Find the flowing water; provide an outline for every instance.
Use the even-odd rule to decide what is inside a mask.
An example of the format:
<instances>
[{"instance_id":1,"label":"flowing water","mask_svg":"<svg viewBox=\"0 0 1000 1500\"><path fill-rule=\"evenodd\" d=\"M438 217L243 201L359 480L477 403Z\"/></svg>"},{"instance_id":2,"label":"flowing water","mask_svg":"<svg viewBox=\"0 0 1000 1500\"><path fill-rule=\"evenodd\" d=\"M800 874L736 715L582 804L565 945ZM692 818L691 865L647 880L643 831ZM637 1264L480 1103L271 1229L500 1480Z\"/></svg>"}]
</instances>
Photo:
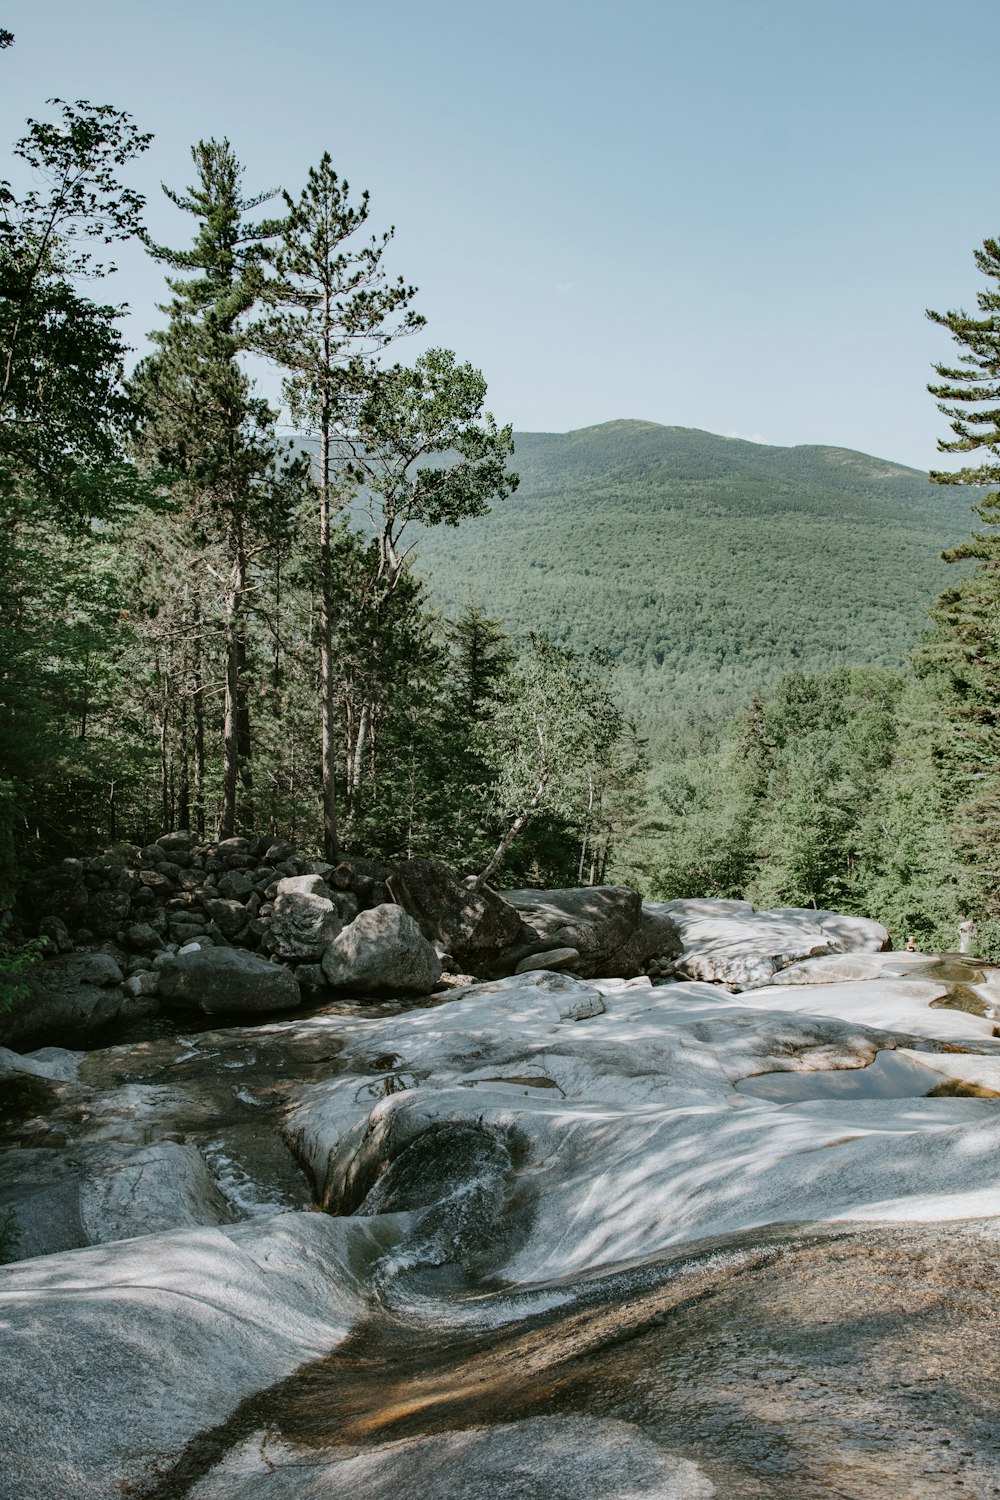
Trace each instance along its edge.
<instances>
[{"instance_id":1,"label":"flowing water","mask_svg":"<svg viewBox=\"0 0 1000 1500\"><path fill-rule=\"evenodd\" d=\"M623 1272L530 1290L453 1294L439 1317L426 1293L400 1283L337 1350L243 1404L224 1426L201 1435L144 1500L240 1500L245 1495L393 1500L401 1493L424 1500L564 1500L717 1495L719 1500L935 1497L1000 1495L1000 1368L994 1330L997 1242L960 1227L932 1231L892 1228L811 1232L785 1227L685 1249Z\"/></svg>"},{"instance_id":2,"label":"flowing water","mask_svg":"<svg viewBox=\"0 0 1000 1500\"><path fill-rule=\"evenodd\" d=\"M981 1223L939 1225L773 1225L681 1247L641 1262L527 1286L504 1283L502 1272L533 1224L527 1139L469 1117L426 1128L335 1208L391 1227L357 1271L368 1289L368 1313L335 1350L244 1401L218 1426L202 1431L148 1488L122 1490L138 1500L555 1500L926 1500L1000 1496L1000 1346L996 1337L1000 1229ZM80 1082L98 1090L170 1089L169 1129L198 1145L235 1220L262 1219L283 1208L313 1208L317 1191L281 1133L287 1107L305 1083L333 1084L353 1073L386 1094L415 1085L394 1053L350 1053L335 1032L283 1025L146 1022L124 1043L87 1054ZM867 1067L762 1074L738 1084L738 1092L781 1105L817 1099L906 1099L946 1092L940 1072L884 1047ZM9 1124L44 1145L46 1132L72 1132L73 1090L31 1079L7 1094ZM987 974L973 962L946 959L919 967L919 976L946 982L957 1003L967 991L983 1006ZM514 1065L478 1083L502 1082L561 1099L555 1079ZM296 1013L382 1017L410 1008L396 1003Z\"/></svg>"}]
</instances>

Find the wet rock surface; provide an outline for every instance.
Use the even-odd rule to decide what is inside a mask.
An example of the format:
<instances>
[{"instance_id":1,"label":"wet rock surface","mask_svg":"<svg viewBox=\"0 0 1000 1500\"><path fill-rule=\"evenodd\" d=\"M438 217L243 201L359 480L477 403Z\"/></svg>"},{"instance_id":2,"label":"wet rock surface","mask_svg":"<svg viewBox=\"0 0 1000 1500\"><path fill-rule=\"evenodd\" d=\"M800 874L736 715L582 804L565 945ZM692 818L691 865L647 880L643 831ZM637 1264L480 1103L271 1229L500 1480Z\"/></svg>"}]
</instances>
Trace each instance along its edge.
<instances>
[{"instance_id":1,"label":"wet rock surface","mask_svg":"<svg viewBox=\"0 0 1000 1500\"><path fill-rule=\"evenodd\" d=\"M993 1033L997 973L986 965L868 949L809 960L794 976L738 994L718 984L533 971L416 998L334 1002L231 1025L184 1015L93 1050L0 1051L0 1216L7 1252L27 1257L0 1268L0 1397L11 1416L0 1437L5 1500L104 1500L109 1495L237 1500L513 1497L850 1497L998 1495L1000 1359L992 1336L1000 1249L1000 1041ZM970 989L984 1013L947 1003ZM834 978L833 961L865 960Z\"/></svg>"},{"instance_id":2,"label":"wet rock surface","mask_svg":"<svg viewBox=\"0 0 1000 1500\"><path fill-rule=\"evenodd\" d=\"M447 1342L421 1326L364 1325L335 1352L240 1407L226 1434L224 1457L210 1441L194 1442L175 1471L153 1493L158 1500L189 1494L197 1500L253 1500L257 1496L357 1496L385 1500L418 1479L420 1495L540 1497L546 1495L717 1497L726 1500L862 1497L992 1496L1000 1493L1000 1434L993 1416L1000 1389L1000 1366L991 1335L994 1233L961 1225L944 1231L870 1229L845 1233L758 1235L752 1243L720 1243L579 1289L556 1309L522 1317L515 1302L502 1307L503 1325L453 1331Z\"/></svg>"}]
</instances>

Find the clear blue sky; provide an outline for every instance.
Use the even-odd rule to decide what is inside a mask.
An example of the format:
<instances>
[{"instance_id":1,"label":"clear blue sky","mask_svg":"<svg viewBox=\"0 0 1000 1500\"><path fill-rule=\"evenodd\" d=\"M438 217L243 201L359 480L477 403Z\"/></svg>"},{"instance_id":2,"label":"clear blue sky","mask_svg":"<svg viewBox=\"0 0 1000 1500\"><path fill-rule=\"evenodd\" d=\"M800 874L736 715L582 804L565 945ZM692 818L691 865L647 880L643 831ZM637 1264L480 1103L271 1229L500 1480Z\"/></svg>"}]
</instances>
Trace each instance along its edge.
<instances>
[{"instance_id":1,"label":"clear blue sky","mask_svg":"<svg viewBox=\"0 0 1000 1500\"><path fill-rule=\"evenodd\" d=\"M188 146L199 137L228 135L246 166L248 190L283 185L293 192L325 148L353 186L370 188L376 224L397 226L392 267L419 286L428 337L484 369L497 419L531 430L564 430L627 415L787 444L829 441L927 468L945 424L924 389L932 358L950 356L950 340L922 317L925 307L971 306L980 282L971 250L1000 229L999 169L992 154L1000 111L992 67L1000 51L998 0L738 0L513 0L490 6L470 0L383 0L368 5L316 0L175 0L168 6L145 0L0 0L0 24L16 32L16 46L0 56L0 125L9 143L50 95L115 103L157 137L133 179L150 194L149 222L157 238L183 245L191 224L158 193L161 179L178 188L191 180ZM133 308L128 337L137 348L156 319L162 271L136 253L125 256L114 294Z\"/></svg>"}]
</instances>

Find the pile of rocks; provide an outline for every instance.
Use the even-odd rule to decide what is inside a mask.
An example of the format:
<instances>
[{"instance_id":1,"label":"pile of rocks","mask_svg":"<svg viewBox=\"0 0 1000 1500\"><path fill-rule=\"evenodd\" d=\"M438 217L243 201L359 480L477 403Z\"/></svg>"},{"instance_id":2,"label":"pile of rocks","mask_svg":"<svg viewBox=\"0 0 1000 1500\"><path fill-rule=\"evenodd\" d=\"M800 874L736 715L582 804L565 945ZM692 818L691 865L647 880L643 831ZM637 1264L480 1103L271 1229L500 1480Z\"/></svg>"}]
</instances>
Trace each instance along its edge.
<instances>
[{"instance_id":1,"label":"pile of rocks","mask_svg":"<svg viewBox=\"0 0 1000 1500\"><path fill-rule=\"evenodd\" d=\"M291 1010L308 996L398 997L427 995L443 982L454 986L540 970L565 971L577 977L706 979L738 991L770 982L775 973L805 958L888 947L888 934L878 923L821 912L757 912L747 902L695 901L644 904L636 891L622 886L499 892L464 880L438 861L418 857L391 866L353 857L335 865L301 852L287 839L237 837L209 843L188 832L171 832L143 848L125 844L90 859L71 859L31 876L20 893L24 931L47 939L51 954L30 979L30 992L0 1023L0 1043L17 1044L47 1028L67 1033L167 1007L211 1014L255 1014Z\"/></svg>"},{"instance_id":2,"label":"pile of rocks","mask_svg":"<svg viewBox=\"0 0 1000 1500\"><path fill-rule=\"evenodd\" d=\"M26 880L20 902L28 924L62 951L97 940L114 940L140 960L171 942L182 945L197 937L222 946L231 944L252 950L279 951L272 943L270 921L282 881L307 876L332 876L345 916L356 915L361 906L390 900L384 886L378 889L378 868L356 861L338 868L302 856L289 840L237 837L209 843L188 832L167 833L145 848L124 844L89 859L68 859Z\"/></svg>"},{"instance_id":3,"label":"pile of rocks","mask_svg":"<svg viewBox=\"0 0 1000 1500\"><path fill-rule=\"evenodd\" d=\"M335 866L300 853L289 840L239 837L209 843L188 832L173 832L143 848L123 844L90 859L70 859L31 876L20 892L19 913L24 931L46 939L50 956L29 979L29 992L0 1023L0 1039L10 1041L33 1035L43 1014L69 1032L149 1013L162 1005L212 1014L281 1011L300 1005L303 989L366 994L427 994L442 975L443 959L410 916L396 905L386 884L387 868L358 858Z\"/></svg>"}]
</instances>

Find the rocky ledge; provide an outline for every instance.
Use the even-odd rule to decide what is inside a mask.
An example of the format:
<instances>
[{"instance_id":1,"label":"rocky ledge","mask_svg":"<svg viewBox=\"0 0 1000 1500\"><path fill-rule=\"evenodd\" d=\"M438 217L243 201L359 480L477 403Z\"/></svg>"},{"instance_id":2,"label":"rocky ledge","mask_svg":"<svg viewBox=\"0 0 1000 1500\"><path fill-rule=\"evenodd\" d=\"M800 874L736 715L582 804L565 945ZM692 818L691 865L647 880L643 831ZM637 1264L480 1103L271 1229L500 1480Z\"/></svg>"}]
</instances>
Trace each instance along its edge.
<instances>
[{"instance_id":1,"label":"rocky ledge","mask_svg":"<svg viewBox=\"0 0 1000 1500\"><path fill-rule=\"evenodd\" d=\"M636 890L613 886L560 890L481 891L437 861L415 858L390 867L354 857L334 866L273 838L234 838L207 844L189 833L169 833L144 848L124 844L93 858L69 860L33 875L21 890L17 912L25 934L41 936L50 954L28 978L26 992L0 1019L0 1043L25 1047L55 1039L79 1042L111 1025L170 1011L229 1017L279 1013L335 999L426 996L439 988L540 970L566 972L580 978L685 977L705 979L739 990L766 983L776 972L806 958L888 947L888 933L878 923L821 912L756 912L747 902L683 901L644 904Z\"/></svg>"},{"instance_id":2,"label":"rocky ledge","mask_svg":"<svg viewBox=\"0 0 1000 1500\"><path fill-rule=\"evenodd\" d=\"M540 969L460 986L402 1008L398 999L209 1029L183 1029L88 1051L0 1052L6 1139L0 1162L0 1213L10 1253L30 1257L0 1269L3 1494L11 1500L102 1500L117 1493L150 1500L387 1500L401 1492L445 1500L471 1495L746 1500L751 1498L992 1495L1000 1458L994 1409L1000 1369L992 1328L1000 1220L1000 972L972 961L878 951L876 930L815 913L718 912L762 943L738 956L733 926L721 926L713 954L705 902L668 911L698 963L733 980L609 978ZM519 892L512 902L547 943L563 936L559 901ZM799 958L762 984L761 962Z\"/></svg>"}]
</instances>

